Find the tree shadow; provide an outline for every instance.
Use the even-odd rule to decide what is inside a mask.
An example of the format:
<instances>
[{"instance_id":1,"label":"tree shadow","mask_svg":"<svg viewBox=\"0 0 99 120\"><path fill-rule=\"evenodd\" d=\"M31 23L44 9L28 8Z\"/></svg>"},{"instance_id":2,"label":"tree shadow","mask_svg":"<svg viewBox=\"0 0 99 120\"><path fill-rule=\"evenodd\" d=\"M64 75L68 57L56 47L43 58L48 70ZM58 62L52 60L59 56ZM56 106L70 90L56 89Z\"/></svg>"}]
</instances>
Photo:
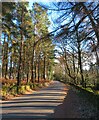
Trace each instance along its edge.
<instances>
[{"instance_id":1,"label":"tree shadow","mask_svg":"<svg viewBox=\"0 0 99 120\"><path fill-rule=\"evenodd\" d=\"M81 117L79 111L79 100L77 94L75 94L75 92L70 88L68 91L66 96L62 104L58 105L55 109L53 114L51 115L53 119L54 118L80 118Z\"/></svg>"},{"instance_id":2,"label":"tree shadow","mask_svg":"<svg viewBox=\"0 0 99 120\"><path fill-rule=\"evenodd\" d=\"M61 104L62 104L64 98L66 94L66 90L63 90L58 84L58 87L54 87L53 89L53 86L49 87L50 88L43 89L40 91L35 92L37 93L25 95L21 97L13 99L13 100L5 102L2 103L3 106L2 107L3 112L2 116L2 120L11 119L15 120L16 119L20 120L31 119L33 118L33 120L36 119L47 119L52 118L51 116L54 111L56 107L57 106Z\"/></svg>"}]
</instances>

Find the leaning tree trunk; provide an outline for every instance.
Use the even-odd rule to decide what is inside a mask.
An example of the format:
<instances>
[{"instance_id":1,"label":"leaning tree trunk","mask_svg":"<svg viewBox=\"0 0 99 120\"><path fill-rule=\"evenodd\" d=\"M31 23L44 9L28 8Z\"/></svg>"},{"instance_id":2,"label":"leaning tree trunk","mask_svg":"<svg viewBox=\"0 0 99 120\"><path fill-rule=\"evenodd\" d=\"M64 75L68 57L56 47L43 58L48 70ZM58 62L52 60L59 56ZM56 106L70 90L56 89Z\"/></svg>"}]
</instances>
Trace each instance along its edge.
<instances>
[{"instance_id":1,"label":"leaning tree trunk","mask_svg":"<svg viewBox=\"0 0 99 120\"><path fill-rule=\"evenodd\" d=\"M87 7L84 5L84 3L80 3L81 4L85 12L87 15L89 17L92 27L94 31L97 39L97 46L99 46L99 29L97 27L99 26L97 26L98 24L95 23L92 16L92 14L90 13L90 10L87 9ZM97 28L97 29L96 28Z\"/></svg>"}]
</instances>

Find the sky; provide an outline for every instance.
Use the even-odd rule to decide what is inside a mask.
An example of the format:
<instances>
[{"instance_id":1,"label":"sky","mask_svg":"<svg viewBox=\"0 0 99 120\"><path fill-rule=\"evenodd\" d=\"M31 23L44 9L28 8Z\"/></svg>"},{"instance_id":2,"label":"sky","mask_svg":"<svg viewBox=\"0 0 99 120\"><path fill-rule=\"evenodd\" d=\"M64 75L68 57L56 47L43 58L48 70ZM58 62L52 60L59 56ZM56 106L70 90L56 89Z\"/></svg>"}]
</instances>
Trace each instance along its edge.
<instances>
[{"instance_id":1,"label":"sky","mask_svg":"<svg viewBox=\"0 0 99 120\"><path fill-rule=\"evenodd\" d=\"M29 9L32 9L33 4L35 1L41 4L49 6L51 5L51 0L49 3L49 0L46 0L46 3L45 0L42 0L42 3L41 0L29 0ZM58 15L54 13L54 15L53 13L50 15L49 16L50 11L48 9L48 17L51 23L50 27L48 28L49 32L53 31L53 27L52 16L54 16L55 19L55 15L56 16ZM43 1L44 1L44 2L43 3Z\"/></svg>"},{"instance_id":2,"label":"sky","mask_svg":"<svg viewBox=\"0 0 99 120\"><path fill-rule=\"evenodd\" d=\"M53 31L53 25L52 18L50 17L54 17L55 19L55 15L57 18L57 13L53 12L52 11L51 15L48 15L49 19L51 22L51 24L49 28L49 32ZM38 2L41 0L29 0L29 7L31 10L33 3L34 1L35 3L35 1L39 3L41 3L41 2ZM45 0L42 0L42 3L43 4L49 6L50 6L51 2L51 0L49 3L49 0L46 0L46 3ZM83 67L84 70L88 70L89 68L88 62L86 60L86 63ZM96 61L94 56L94 60L93 58L92 61L94 64ZM50 12L49 10L48 13ZM57 47L56 48L59 50ZM44 2L43 3L43 1L44 1ZM52 7L52 6L51 5L51 7ZM66 20L66 22L67 22L67 21ZM57 61L57 60L56 59L56 61Z\"/></svg>"}]
</instances>

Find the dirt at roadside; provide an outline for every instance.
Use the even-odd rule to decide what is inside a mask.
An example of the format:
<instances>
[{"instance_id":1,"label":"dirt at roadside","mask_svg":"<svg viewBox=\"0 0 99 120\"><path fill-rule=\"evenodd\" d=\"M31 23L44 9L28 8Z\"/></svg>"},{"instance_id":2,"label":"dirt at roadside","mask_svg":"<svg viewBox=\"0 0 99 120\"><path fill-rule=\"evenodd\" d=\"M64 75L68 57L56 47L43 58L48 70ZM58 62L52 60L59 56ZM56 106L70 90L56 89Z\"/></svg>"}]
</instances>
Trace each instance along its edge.
<instances>
[{"instance_id":1,"label":"dirt at roadside","mask_svg":"<svg viewBox=\"0 0 99 120\"><path fill-rule=\"evenodd\" d=\"M56 118L91 118L98 119L98 113L99 115L97 108L96 108L89 102L88 102L86 98L81 98L78 94L79 91L78 91L74 88L66 85L66 88L64 89L68 89L67 92L67 94L63 102L64 103L58 106L57 107L54 112L53 117Z\"/></svg>"}]
</instances>

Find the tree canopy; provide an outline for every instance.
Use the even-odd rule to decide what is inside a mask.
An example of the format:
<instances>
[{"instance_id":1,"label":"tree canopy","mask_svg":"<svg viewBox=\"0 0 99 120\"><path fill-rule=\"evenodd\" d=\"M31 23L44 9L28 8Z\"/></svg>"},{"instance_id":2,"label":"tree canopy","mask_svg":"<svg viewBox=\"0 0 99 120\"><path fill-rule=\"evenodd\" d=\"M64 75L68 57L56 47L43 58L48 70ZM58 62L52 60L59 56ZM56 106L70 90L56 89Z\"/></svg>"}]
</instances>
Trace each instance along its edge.
<instances>
[{"instance_id":1,"label":"tree canopy","mask_svg":"<svg viewBox=\"0 0 99 120\"><path fill-rule=\"evenodd\" d=\"M86 76L90 76L92 72L92 76L90 82L93 84L97 85L97 89L99 86L99 78L98 80L99 74L99 69L98 71L99 65L99 16L98 9L99 11L99 6L98 2L52 2L45 4L42 2L38 3L34 2L31 10L29 7L29 2L2 2L2 37L1 41L2 49L2 78L9 79L17 79L17 93L21 85L24 80L28 83L30 82L34 84L42 79L44 80L53 78L53 72L55 77L60 72L61 79L63 79L68 82L72 82L75 84L79 84L86 88ZM61 70L57 71L57 66L60 66ZM56 58L58 61L58 63L55 63Z\"/></svg>"}]
</instances>

